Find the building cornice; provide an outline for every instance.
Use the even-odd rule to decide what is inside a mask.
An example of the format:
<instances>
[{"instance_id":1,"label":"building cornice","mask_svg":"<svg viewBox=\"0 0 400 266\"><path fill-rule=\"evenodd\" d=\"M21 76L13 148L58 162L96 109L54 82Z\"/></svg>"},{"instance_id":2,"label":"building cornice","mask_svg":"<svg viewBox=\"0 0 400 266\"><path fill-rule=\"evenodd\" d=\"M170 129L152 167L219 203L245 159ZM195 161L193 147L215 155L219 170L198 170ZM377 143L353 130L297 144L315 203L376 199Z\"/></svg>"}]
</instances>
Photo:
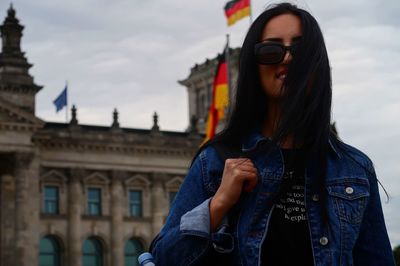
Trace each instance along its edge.
<instances>
[{"instance_id":1,"label":"building cornice","mask_svg":"<svg viewBox=\"0 0 400 266\"><path fill-rule=\"evenodd\" d=\"M14 93L18 93L25 94L34 95L38 92L44 87L33 84L21 84L23 85L17 84L0 84L0 90L5 92Z\"/></svg>"},{"instance_id":2,"label":"building cornice","mask_svg":"<svg viewBox=\"0 0 400 266\"><path fill-rule=\"evenodd\" d=\"M6 113L13 121L0 122L0 129L19 131L35 131L39 128L43 127L44 121L38 118L32 114L23 110L20 108L15 106L4 99L0 98L0 112Z\"/></svg>"},{"instance_id":3,"label":"building cornice","mask_svg":"<svg viewBox=\"0 0 400 266\"><path fill-rule=\"evenodd\" d=\"M191 157L197 149L199 145L191 145L182 141L179 145L173 145L166 143L163 145L152 146L150 142L148 145L129 143L119 143L99 142L81 141L77 142L71 141L40 138L34 138L34 143L42 149L51 150L68 150L80 152L80 151L102 153L110 153L133 154L147 156L153 156L158 155L162 156L183 157Z\"/></svg>"},{"instance_id":4,"label":"building cornice","mask_svg":"<svg viewBox=\"0 0 400 266\"><path fill-rule=\"evenodd\" d=\"M18 123L0 122L0 130L12 131L21 132L35 132L41 128L41 126L36 124L24 124Z\"/></svg>"},{"instance_id":5,"label":"building cornice","mask_svg":"<svg viewBox=\"0 0 400 266\"><path fill-rule=\"evenodd\" d=\"M169 132L160 131L155 136L151 130L131 129L121 128L121 131L117 133L105 127L81 125L77 127L72 127L65 124L50 124L42 129L38 130L32 138L32 142L41 149L48 150L65 150L81 152L106 153L133 154L148 156L192 157L201 143L203 136L199 134L191 134L184 132Z\"/></svg>"}]
</instances>

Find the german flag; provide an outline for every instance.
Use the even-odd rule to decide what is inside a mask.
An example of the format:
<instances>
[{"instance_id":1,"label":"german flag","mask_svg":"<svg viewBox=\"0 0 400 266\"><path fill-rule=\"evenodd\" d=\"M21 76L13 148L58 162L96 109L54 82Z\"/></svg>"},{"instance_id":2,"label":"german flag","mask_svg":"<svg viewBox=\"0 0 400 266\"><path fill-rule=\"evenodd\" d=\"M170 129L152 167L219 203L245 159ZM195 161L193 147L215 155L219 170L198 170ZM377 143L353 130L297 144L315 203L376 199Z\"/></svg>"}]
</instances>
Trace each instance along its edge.
<instances>
[{"instance_id":1,"label":"german flag","mask_svg":"<svg viewBox=\"0 0 400 266\"><path fill-rule=\"evenodd\" d=\"M210 106L207 123L206 132L206 137L203 143L214 137L216 132L216 129L220 120L224 118L225 114L225 110L228 105L229 100L228 81L228 66L226 60L226 54L228 51L228 44L225 48L223 53L219 55L218 61L218 65L216 71L213 84L212 96L212 100Z\"/></svg>"},{"instance_id":2,"label":"german flag","mask_svg":"<svg viewBox=\"0 0 400 266\"><path fill-rule=\"evenodd\" d=\"M250 0L231 0L226 4L224 8L227 19L228 26L232 25L237 21L245 17L250 15Z\"/></svg>"}]
</instances>

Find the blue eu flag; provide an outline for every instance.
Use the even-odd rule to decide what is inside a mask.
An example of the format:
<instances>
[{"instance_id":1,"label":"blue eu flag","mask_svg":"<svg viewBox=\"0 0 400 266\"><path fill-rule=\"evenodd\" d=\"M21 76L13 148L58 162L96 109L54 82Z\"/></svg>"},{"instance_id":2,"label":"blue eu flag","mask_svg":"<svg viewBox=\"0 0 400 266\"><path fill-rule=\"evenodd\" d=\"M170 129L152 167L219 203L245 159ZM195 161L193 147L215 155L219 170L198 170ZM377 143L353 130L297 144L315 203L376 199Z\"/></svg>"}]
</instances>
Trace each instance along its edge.
<instances>
[{"instance_id":1,"label":"blue eu flag","mask_svg":"<svg viewBox=\"0 0 400 266\"><path fill-rule=\"evenodd\" d=\"M63 107L67 105L67 84L64 89L60 94L53 102L56 107L56 112L60 111Z\"/></svg>"}]
</instances>

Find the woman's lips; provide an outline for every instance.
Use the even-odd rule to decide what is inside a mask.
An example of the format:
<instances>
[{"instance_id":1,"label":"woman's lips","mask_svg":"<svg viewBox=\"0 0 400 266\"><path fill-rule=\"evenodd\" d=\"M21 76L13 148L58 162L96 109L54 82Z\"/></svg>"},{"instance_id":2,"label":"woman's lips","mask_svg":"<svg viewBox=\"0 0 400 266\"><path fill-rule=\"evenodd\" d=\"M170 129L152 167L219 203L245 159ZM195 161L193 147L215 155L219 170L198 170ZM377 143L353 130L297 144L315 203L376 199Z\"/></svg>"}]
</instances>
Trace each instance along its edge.
<instances>
[{"instance_id":1,"label":"woman's lips","mask_svg":"<svg viewBox=\"0 0 400 266\"><path fill-rule=\"evenodd\" d=\"M288 71L286 67L285 69L283 69L277 72L276 77L276 78L280 80L284 80L286 77Z\"/></svg>"},{"instance_id":2,"label":"woman's lips","mask_svg":"<svg viewBox=\"0 0 400 266\"><path fill-rule=\"evenodd\" d=\"M282 75L277 75L277 79L282 80L284 80L286 78L286 74L280 74Z\"/></svg>"}]
</instances>

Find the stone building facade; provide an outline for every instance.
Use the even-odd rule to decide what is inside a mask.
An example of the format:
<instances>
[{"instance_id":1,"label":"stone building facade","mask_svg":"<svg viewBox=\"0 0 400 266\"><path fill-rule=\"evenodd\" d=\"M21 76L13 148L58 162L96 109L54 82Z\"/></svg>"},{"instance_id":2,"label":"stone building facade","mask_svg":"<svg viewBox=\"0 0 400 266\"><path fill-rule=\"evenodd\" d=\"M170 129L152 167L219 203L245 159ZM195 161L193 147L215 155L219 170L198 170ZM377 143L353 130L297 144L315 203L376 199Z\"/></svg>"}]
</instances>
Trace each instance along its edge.
<instances>
[{"instance_id":1,"label":"stone building facade","mask_svg":"<svg viewBox=\"0 0 400 266\"><path fill-rule=\"evenodd\" d=\"M59 123L47 122L35 116L35 96L43 87L36 84L29 72L31 66L21 49L21 40L24 27L20 23L12 6L0 28L2 44L0 59L0 266L29 266L34 265L49 266L136 265L137 255L147 248L164 223L171 203L181 184L191 160L203 138L204 127L211 98L212 82L217 64L217 59L207 60L202 64L194 66L186 79L178 82L188 88L190 125L185 132L164 131L159 129L157 113L153 118L153 126L150 130L119 127L118 112L114 110L111 126L82 125L78 121L78 109L72 106L72 117L69 123ZM232 65L237 64L238 49L230 51ZM238 75L234 66L231 73L232 80Z\"/></svg>"},{"instance_id":2,"label":"stone building facade","mask_svg":"<svg viewBox=\"0 0 400 266\"><path fill-rule=\"evenodd\" d=\"M214 59L206 59L204 63L194 65L191 69L188 77L178 82L187 88L189 104L189 117L195 120L198 128L199 132L205 132L209 108L212 100L212 90L214 77L218 63L219 54ZM234 99L234 83L237 79L238 73L238 61L240 48L231 49L230 47L228 59L229 71L230 88L233 88L229 90L230 102ZM217 130L221 129L225 121L221 121L218 126Z\"/></svg>"},{"instance_id":3,"label":"stone building facade","mask_svg":"<svg viewBox=\"0 0 400 266\"><path fill-rule=\"evenodd\" d=\"M184 178L189 164L203 137L195 131L195 124L186 132L160 131L155 113L153 127L148 130L143 129L121 128L118 122L118 112L114 111L111 127L84 125L78 124L77 109L73 106L71 123L53 123L44 121L35 116L35 96L43 87L36 85L28 71L32 67L21 50L21 40L23 28L16 16L15 11L11 6L1 27L2 49L0 56L0 244L0 266L61 265L65 266L108 265L134 265L138 253L146 249L165 221L170 204Z\"/></svg>"}]
</instances>

